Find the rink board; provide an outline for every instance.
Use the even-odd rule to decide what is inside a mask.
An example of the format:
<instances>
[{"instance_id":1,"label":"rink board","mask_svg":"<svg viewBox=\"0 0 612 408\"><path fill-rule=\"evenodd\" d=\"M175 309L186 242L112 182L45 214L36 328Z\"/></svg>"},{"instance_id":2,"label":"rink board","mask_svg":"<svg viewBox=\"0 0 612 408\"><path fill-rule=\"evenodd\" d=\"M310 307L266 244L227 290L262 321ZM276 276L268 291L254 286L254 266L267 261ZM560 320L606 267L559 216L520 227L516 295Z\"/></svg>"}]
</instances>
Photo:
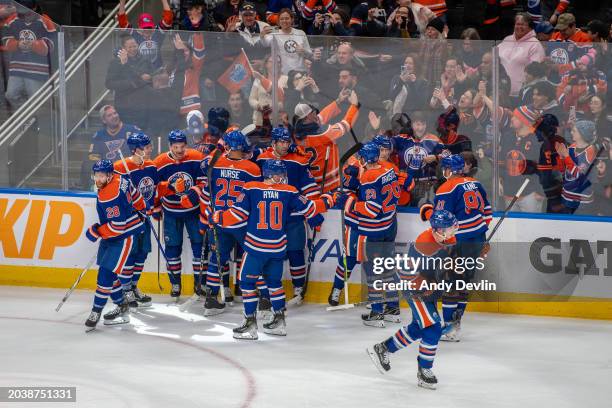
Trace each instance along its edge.
<instances>
[{"instance_id":1,"label":"rink board","mask_svg":"<svg viewBox=\"0 0 612 408\"><path fill-rule=\"evenodd\" d=\"M471 310L510 313L608 319L612 319L612 223L610 218L575 218L542 216L528 217L522 214L515 214L505 220L496 237L494 245L487 262L486 278L497 283L497 292L486 302L470 303ZM94 196L90 193L81 194L0 189L0 285L13 285L68 288L96 251L98 245L86 240L84 233L86 227L97 221ZM315 243L315 256L310 278L307 300L311 302L326 303L340 251L340 212L333 210L325 215L326 221ZM426 227L412 211L398 214L399 224L396 246L400 252ZM154 242L153 251L146 263L140 286L145 291L159 293L157 278L158 253ZM349 290L351 301L361 301L360 273L353 273ZM86 274L78 288L95 288L95 270ZM576 262L576 256L592 260L590 268L572 268L572 259ZM192 276L186 272L183 276L184 293L189 295L192 288ZM162 286L166 292L170 289L164 263L160 261ZM191 265L191 252L189 246L185 244L182 265Z\"/></svg>"}]
</instances>

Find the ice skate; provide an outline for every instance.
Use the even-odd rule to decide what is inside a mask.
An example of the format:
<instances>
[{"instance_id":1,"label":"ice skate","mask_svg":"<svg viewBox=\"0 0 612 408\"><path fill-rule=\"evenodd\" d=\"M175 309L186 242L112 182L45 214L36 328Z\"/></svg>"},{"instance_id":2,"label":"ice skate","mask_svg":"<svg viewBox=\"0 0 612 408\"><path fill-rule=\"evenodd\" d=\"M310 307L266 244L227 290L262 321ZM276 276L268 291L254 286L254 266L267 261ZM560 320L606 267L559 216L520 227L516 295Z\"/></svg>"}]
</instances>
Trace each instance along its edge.
<instances>
[{"instance_id":1,"label":"ice skate","mask_svg":"<svg viewBox=\"0 0 612 408\"><path fill-rule=\"evenodd\" d=\"M377 343L371 348L367 348L366 350L372 361L378 370L383 374L391 369L389 358L389 351L384 343Z\"/></svg>"},{"instance_id":2,"label":"ice skate","mask_svg":"<svg viewBox=\"0 0 612 408\"><path fill-rule=\"evenodd\" d=\"M460 342L460 322L455 322L444 326L442 330L442 335L440 339L441 341L450 342Z\"/></svg>"},{"instance_id":3,"label":"ice skate","mask_svg":"<svg viewBox=\"0 0 612 408\"><path fill-rule=\"evenodd\" d=\"M206 298L204 308L204 316L212 316L220 314L224 312L226 305L222 303L217 300L216 296L209 294Z\"/></svg>"},{"instance_id":4,"label":"ice skate","mask_svg":"<svg viewBox=\"0 0 612 408\"><path fill-rule=\"evenodd\" d=\"M364 325L374 327L384 328L385 326L384 316L383 313L379 313L374 311L370 311L369 313L362 314L362 316L361 317Z\"/></svg>"},{"instance_id":5,"label":"ice skate","mask_svg":"<svg viewBox=\"0 0 612 408\"><path fill-rule=\"evenodd\" d=\"M232 293L231 288L227 287L224 287L223 290L224 290L225 298L225 303L230 306L233 306L234 301L234 297Z\"/></svg>"},{"instance_id":6,"label":"ice skate","mask_svg":"<svg viewBox=\"0 0 612 408\"><path fill-rule=\"evenodd\" d=\"M88 318L85 323L86 328L85 331L88 332L94 331L100 319L100 312L97 312L92 310Z\"/></svg>"},{"instance_id":7,"label":"ice skate","mask_svg":"<svg viewBox=\"0 0 612 408\"><path fill-rule=\"evenodd\" d=\"M400 309L395 307L390 307L386 305L383 314L384 321L394 323L401 323L401 320Z\"/></svg>"},{"instance_id":8,"label":"ice skate","mask_svg":"<svg viewBox=\"0 0 612 408\"><path fill-rule=\"evenodd\" d=\"M130 289L131 290L125 290L124 292L125 298L130 308L138 309L138 303L136 300L134 292Z\"/></svg>"},{"instance_id":9,"label":"ice skate","mask_svg":"<svg viewBox=\"0 0 612 408\"><path fill-rule=\"evenodd\" d=\"M437 385L437 379L431 369L423 368L419 366L417 374L418 386L429 389L436 389Z\"/></svg>"},{"instance_id":10,"label":"ice skate","mask_svg":"<svg viewBox=\"0 0 612 408\"><path fill-rule=\"evenodd\" d=\"M179 284L172 284L171 291L170 295L173 300L178 303L181 293L181 285Z\"/></svg>"},{"instance_id":11,"label":"ice skate","mask_svg":"<svg viewBox=\"0 0 612 408\"><path fill-rule=\"evenodd\" d=\"M239 327L233 329L233 336L235 339L258 340L257 325L257 321L255 315L245 316L243 321Z\"/></svg>"},{"instance_id":12,"label":"ice skate","mask_svg":"<svg viewBox=\"0 0 612 408\"><path fill-rule=\"evenodd\" d=\"M116 308L111 311L103 316L104 320L104 325L116 325L130 323L129 308L129 304L125 301L121 304L116 306Z\"/></svg>"},{"instance_id":13,"label":"ice skate","mask_svg":"<svg viewBox=\"0 0 612 408\"><path fill-rule=\"evenodd\" d=\"M286 336L287 334L286 329L286 325L284 311L275 312L271 321L263 325L263 331L268 334L280 336Z\"/></svg>"},{"instance_id":14,"label":"ice skate","mask_svg":"<svg viewBox=\"0 0 612 408\"><path fill-rule=\"evenodd\" d=\"M339 300L341 293L342 289L332 288L332 290L328 298L328 304L331 306L338 306L339 304Z\"/></svg>"},{"instance_id":15,"label":"ice skate","mask_svg":"<svg viewBox=\"0 0 612 408\"><path fill-rule=\"evenodd\" d=\"M273 314L270 299L266 298L260 298L259 301L258 306L257 317L260 321L264 322L268 322L269 321L273 318Z\"/></svg>"},{"instance_id":16,"label":"ice skate","mask_svg":"<svg viewBox=\"0 0 612 408\"><path fill-rule=\"evenodd\" d=\"M302 287L295 287L294 290L294 297L290 300L287 303L288 306L298 306L303 304L304 299L302 295L303 289Z\"/></svg>"},{"instance_id":17,"label":"ice skate","mask_svg":"<svg viewBox=\"0 0 612 408\"><path fill-rule=\"evenodd\" d=\"M150 307L152 304L152 298L149 296L143 293L139 288L135 287L134 286L133 291L134 295L139 307Z\"/></svg>"}]
</instances>

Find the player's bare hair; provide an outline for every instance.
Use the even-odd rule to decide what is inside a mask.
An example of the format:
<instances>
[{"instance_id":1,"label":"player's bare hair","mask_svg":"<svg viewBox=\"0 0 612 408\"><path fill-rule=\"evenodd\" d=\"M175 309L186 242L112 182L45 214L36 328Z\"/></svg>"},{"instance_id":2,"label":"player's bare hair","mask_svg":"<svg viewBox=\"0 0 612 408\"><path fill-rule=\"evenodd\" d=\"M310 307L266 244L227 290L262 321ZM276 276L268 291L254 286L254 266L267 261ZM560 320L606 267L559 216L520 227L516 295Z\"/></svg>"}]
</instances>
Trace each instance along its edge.
<instances>
[{"instance_id":1,"label":"player's bare hair","mask_svg":"<svg viewBox=\"0 0 612 408\"><path fill-rule=\"evenodd\" d=\"M99 111L99 115L101 120L104 120L104 116L109 109L114 109L114 106L109 104L102 106Z\"/></svg>"}]
</instances>

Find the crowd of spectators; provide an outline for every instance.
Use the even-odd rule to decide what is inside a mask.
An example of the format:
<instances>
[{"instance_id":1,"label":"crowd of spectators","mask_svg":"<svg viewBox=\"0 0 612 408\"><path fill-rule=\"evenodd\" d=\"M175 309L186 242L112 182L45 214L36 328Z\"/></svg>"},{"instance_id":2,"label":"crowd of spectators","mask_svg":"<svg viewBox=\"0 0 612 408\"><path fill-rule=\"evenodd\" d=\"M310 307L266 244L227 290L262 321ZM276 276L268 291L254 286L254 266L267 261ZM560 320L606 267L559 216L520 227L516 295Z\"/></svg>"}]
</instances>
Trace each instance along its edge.
<instances>
[{"instance_id":1,"label":"crowd of spectators","mask_svg":"<svg viewBox=\"0 0 612 408\"><path fill-rule=\"evenodd\" d=\"M311 0L304 2L281 0L260 1L226 0L219 2L160 0L163 10L160 15L142 14L130 24L121 1L118 22L123 29L115 35L118 46L110 56L105 85L114 92L114 107L122 123L138 126L157 140L174 128L184 128L186 113L197 109L204 114L214 106L228 109L232 126L251 129L253 137L264 144L273 125L293 126L297 104L307 104L317 111L336 101L340 118L357 99L360 109L352 128L358 139L365 140L379 133L400 134L416 139L436 138L451 151L464 154L470 173L498 192L497 209L515 193L526 177L532 180L515 208L521 211L612 215L612 174L609 143L612 136L611 93L607 81L612 75L611 27L609 14L579 25L569 0L530 2L523 6L512 0L485 0L475 5L463 0L463 8L475 7L458 31L449 17L455 2L440 0L380 0L358 1ZM420 188L413 191L412 205L417 205L435 189L436 180L420 180ZM417 148L408 154L421 155ZM347 136L338 143L350 143Z\"/></svg>"}]
</instances>

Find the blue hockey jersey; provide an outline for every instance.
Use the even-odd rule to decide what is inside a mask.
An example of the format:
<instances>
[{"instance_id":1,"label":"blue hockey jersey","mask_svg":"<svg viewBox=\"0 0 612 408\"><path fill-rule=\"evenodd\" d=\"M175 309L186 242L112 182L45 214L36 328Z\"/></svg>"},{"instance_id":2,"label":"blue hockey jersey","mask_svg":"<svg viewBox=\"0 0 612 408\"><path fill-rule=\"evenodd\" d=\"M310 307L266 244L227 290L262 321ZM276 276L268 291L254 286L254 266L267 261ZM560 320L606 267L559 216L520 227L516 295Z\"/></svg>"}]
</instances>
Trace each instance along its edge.
<instances>
[{"instance_id":1,"label":"blue hockey jersey","mask_svg":"<svg viewBox=\"0 0 612 408\"><path fill-rule=\"evenodd\" d=\"M360 235L372 237L385 237L396 222L396 207L400 196L401 190L396 174L391 163L381 163L379 168L371 169L366 169L360 179L360 184L358 192L358 200L354 206L353 212L358 215L359 225L358 230Z\"/></svg>"},{"instance_id":2,"label":"blue hockey jersey","mask_svg":"<svg viewBox=\"0 0 612 408\"><path fill-rule=\"evenodd\" d=\"M100 221L100 225L97 230L100 237L107 240L112 241L120 240L132 235L142 232L143 226L143 222L136 211L145 210L145 204L141 194L136 189L132 188L128 179L122 176L115 174L107 185L97 192L97 198L96 209ZM98 234L92 233L95 237Z\"/></svg>"},{"instance_id":3,"label":"blue hockey jersey","mask_svg":"<svg viewBox=\"0 0 612 408\"><path fill-rule=\"evenodd\" d=\"M164 214L177 217L197 211L198 205L194 204L185 208L181 202L181 197L187 193L191 187L198 185L203 185L205 176L201 168L201 163L204 158L201 152L191 149L187 149L182 160L178 161L171 157L170 152L161 153L154 161L157 168L160 185L159 189L161 202ZM184 191L176 193L166 186L173 185L182 178L184 182Z\"/></svg>"},{"instance_id":4,"label":"blue hockey jersey","mask_svg":"<svg viewBox=\"0 0 612 408\"><path fill-rule=\"evenodd\" d=\"M591 165L596 158L597 152L595 145L591 145L586 148L582 149L577 148L573 143L568 149L569 154L562 162L564 168L563 179L562 199L565 205L569 208L578 208L581 203L591 203L593 200L593 192L591 184L587 174Z\"/></svg>"},{"instance_id":5,"label":"blue hockey jersey","mask_svg":"<svg viewBox=\"0 0 612 408\"><path fill-rule=\"evenodd\" d=\"M437 136L429 134L419 140L402 136L396 136L392 138L392 141L399 160L399 169L405 171L415 179L417 180L436 179L436 163L427 164L424 160L426 156L433 155L437 156L445 153L445 147Z\"/></svg>"},{"instance_id":6,"label":"blue hockey jersey","mask_svg":"<svg viewBox=\"0 0 612 408\"><path fill-rule=\"evenodd\" d=\"M90 157L90 159L95 160L107 159L113 161L120 159L118 152L120 149L125 158L131 155L127 145L127 138L131 135L142 131L137 126L128 124L122 124L120 128L115 132L109 132L107 128L100 129L94 134L89 153L95 155L96 157Z\"/></svg>"},{"instance_id":7,"label":"blue hockey jersey","mask_svg":"<svg viewBox=\"0 0 612 408\"><path fill-rule=\"evenodd\" d=\"M157 193L158 175L156 165L150 160L145 160L143 164L138 165L129 157L125 158L129 171L131 180L141 194L146 204L146 209L151 210L154 206ZM121 160L119 160L114 163L115 172L128 177L126 169Z\"/></svg>"},{"instance_id":8,"label":"blue hockey jersey","mask_svg":"<svg viewBox=\"0 0 612 408\"><path fill-rule=\"evenodd\" d=\"M247 253L276 258L284 258L286 254L287 242L286 228L290 214L295 212L307 218L311 218L320 212L324 212L328 209L322 199L310 200L299 194L296 188L285 184L276 184L270 185L263 182L249 182L243 186L243 190L233 207L223 212L219 224L226 227L247 222L247 230L243 247Z\"/></svg>"},{"instance_id":9,"label":"blue hockey jersey","mask_svg":"<svg viewBox=\"0 0 612 408\"><path fill-rule=\"evenodd\" d=\"M23 18L15 17L8 22L3 31L2 43L4 47L4 51L10 51L8 70L10 76L21 77L42 81L48 79L50 72L50 63L54 45L55 28L53 23L45 23L41 17L30 22ZM29 49L22 49L19 45L20 42L25 42L31 45Z\"/></svg>"},{"instance_id":10,"label":"blue hockey jersey","mask_svg":"<svg viewBox=\"0 0 612 408\"><path fill-rule=\"evenodd\" d=\"M487 231L488 225L492 218L492 211L491 206L488 201L486 191L480 182L470 177L453 177L449 179L438 188L434 201L434 210L447 210L455 216L459 225L459 229L456 234L456 239L459 241L477 236Z\"/></svg>"}]
</instances>

